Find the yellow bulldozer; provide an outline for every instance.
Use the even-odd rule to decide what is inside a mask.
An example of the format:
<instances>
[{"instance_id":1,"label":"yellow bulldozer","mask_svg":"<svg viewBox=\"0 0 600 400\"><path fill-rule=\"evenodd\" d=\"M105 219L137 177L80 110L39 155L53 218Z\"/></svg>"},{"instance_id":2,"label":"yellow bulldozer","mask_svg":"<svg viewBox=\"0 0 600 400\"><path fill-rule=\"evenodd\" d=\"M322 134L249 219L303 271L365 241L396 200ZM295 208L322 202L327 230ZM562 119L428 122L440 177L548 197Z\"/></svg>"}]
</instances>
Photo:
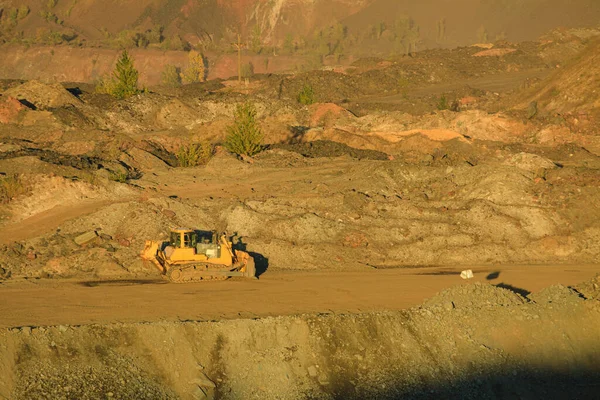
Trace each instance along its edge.
<instances>
[{"instance_id":1,"label":"yellow bulldozer","mask_svg":"<svg viewBox=\"0 0 600 400\"><path fill-rule=\"evenodd\" d=\"M175 283L197 282L207 280L224 280L230 277L240 277L255 278L256 270L253 258L246 252L233 249L232 243L225 234L219 234L215 231L207 232L183 228L171 230L169 241L146 241L145 247L141 254L142 258L154 263L168 280Z\"/></svg>"}]
</instances>

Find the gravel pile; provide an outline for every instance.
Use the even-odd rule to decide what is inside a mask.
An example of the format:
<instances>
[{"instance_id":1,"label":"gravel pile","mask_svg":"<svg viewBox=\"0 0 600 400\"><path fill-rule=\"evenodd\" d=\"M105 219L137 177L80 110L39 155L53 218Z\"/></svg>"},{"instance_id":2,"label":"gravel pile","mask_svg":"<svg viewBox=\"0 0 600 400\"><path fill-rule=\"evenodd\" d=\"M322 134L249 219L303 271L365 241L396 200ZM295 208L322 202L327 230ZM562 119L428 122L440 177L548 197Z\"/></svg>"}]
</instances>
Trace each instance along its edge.
<instances>
[{"instance_id":1,"label":"gravel pile","mask_svg":"<svg viewBox=\"0 0 600 400\"><path fill-rule=\"evenodd\" d=\"M551 303L564 305L582 302L585 298L580 293L573 289L562 285L555 285L544 289L536 293L533 293L527 297L536 303L540 304Z\"/></svg>"},{"instance_id":2,"label":"gravel pile","mask_svg":"<svg viewBox=\"0 0 600 400\"><path fill-rule=\"evenodd\" d=\"M75 363L64 363L38 362L33 369L29 363L27 369L20 371L21 378L15 392L15 398L28 399L51 399L62 400L73 399L84 400L107 399L174 399L179 398L170 389L160 386L151 378L130 361L122 357L108 354L102 364L94 365L95 361L87 365Z\"/></svg>"},{"instance_id":3,"label":"gravel pile","mask_svg":"<svg viewBox=\"0 0 600 400\"><path fill-rule=\"evenodd\" d=\"M526 303L527 299L511 290L487 284L477 282L473 284L467 284L446 289L424 303L424 308L435 308L442 307L448 310L464 308L481 309L479 308L502 307L517 306Z\"/></svg>"}]
</instances>

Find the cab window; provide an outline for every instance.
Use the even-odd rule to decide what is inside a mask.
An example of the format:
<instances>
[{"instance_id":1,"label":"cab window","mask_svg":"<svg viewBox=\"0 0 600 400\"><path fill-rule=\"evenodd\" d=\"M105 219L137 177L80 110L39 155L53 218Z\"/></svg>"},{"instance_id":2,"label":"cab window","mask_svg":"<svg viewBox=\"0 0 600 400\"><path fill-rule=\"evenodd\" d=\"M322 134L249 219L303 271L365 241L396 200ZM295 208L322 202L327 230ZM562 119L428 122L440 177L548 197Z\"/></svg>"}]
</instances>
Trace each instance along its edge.
<instances>
[{"instance_id":1,"label":"cab window","mask_svg":"<svg viewBox=\"0 0 600 400\"><path fill-rule=\"evenodd\" d=\"M185 248L189 248L192 247L191 240L191 234L189 233L185 233L184 236L184 243L183 247Z\"/></svg>"},{"instance_id":2,"label":"cab window","mask_svg":"<svg viewBox=\"0 0 600 400\"><path fill-rule=\"evenodd\" d=\"M173 246L177 248L181 247L181 236L179 233L173 232L171 233L170 244Z\"/></svg>"}]
</instances>

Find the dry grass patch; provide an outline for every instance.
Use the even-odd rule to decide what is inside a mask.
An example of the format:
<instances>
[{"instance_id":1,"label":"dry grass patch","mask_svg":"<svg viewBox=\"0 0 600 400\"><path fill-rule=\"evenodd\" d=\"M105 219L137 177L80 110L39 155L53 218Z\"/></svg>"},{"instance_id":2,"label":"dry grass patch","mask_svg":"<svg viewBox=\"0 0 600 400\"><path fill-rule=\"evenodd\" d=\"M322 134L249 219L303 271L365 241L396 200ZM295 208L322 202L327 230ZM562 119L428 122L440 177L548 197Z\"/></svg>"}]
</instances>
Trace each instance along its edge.
<instances>
[{"instance_id":1,"label":"dry grass patch","mask_svg":"<svg viewBox=\"0 0 600 400\"><path fill-rule=\"evenodd\" d=\"M202 142L198 143L193 143L186 146L181 146L177 154L177 157L180 167L194 167L207 164L214 154L214 148L209 142Z\"/></svg>"},{"instance_id":2,"label":"dry grass patch","mask_svg":"<svg viewBox=\"0 0 600 400\"><path fill-rule=\"evenodd\" d=\"M15 174L14 175L0 176L0 204L6 204L18 196L25 193L27 190L26 186L23 181L22 176Z\"/></svg>"}]
</instances>

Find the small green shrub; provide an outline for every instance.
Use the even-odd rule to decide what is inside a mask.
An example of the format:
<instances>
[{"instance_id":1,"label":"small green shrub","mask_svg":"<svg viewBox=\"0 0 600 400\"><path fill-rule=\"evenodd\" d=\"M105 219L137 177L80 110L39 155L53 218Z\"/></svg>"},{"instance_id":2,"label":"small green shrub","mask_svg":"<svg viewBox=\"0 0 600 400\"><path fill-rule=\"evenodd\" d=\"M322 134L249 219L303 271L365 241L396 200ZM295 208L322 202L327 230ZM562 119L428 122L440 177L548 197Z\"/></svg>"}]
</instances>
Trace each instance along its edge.
<instances>
[{"instance_id":1,"label":"small green shrub","mask_svg":"<svg viewBox=\"0 0 600 400\"><path fill-rule=\"evenodd\" d=\"M95 85L95 92L101 94L107 94L112 95L112 94L114 90L115 83L113 78L109 76L103 76L99 78L98 78Z\"/></svg>"},{"instance_id":2,"label":"small green shrub","mask_svg":"<svg viewBox=\"0 0 600 400\"><path fill-rule=\"evenodd\" d=\"M252 156L263 150L263 134L256 121L256 116L257 112L255 107L252 103L248 102L237 106L234 117L234 125L227 127L228 135L225 142L226 149L235 154L242 155Z\"/></svg>"},{"instance_id":3,"label":"small green shrub","mask_svg":"<svg viewBox=\"0 0 600 400\"><path fill-rule=\"evenodd\" d=\"M15 175L1 176L0 179L0 203L4 204L8 203L17 196L26 192L26 188L22 181L21 177L16 174Z\"/></svg>"},{"instance_id":4,"label":"small green shrub","mask_svg":"<svg viewBox=\"0 0 600 400\"><path fill-rule=\"evenodd\" d=\"M22 5L18 10L17 17L20 21L21 20L25 18L29 15L30 11L29 7L26 5Z\"/></svg>"},{"instance_id":5,"label":"small green shrub","mask_svg":"<svg viewBox=\"0 0 600 400\"><path fill-rule=\"evenodd\" d=\"M128 175L126 172L120 171L110 171L109 175L109 179L116 182L121 183L127 183L128 179Z\"/></svg>"},{"instance_id":6,"label":"small green shrub","mask_svg":"<svg viewBox=\"0 0 600 400\"><path fill-rule=\"evenodd\" d=\"M307 84L305 84L302 89L298 94L297 97L297 101L301 104L306 105L310 105L315 103L315 98L314 91L311 85Z\"/></svg>"},{"instance_id":7,"label":"small green shrub","mask_svg":"<svg viewBox=\"0 0 600 400\"><path fill-rule=\"evenodd\" d=\"M47 4L47 8L50 9L54 8L57 5L58 1L59 0L48 0Z\"/></svg>"},{"instance_id":8,"label":"small green shrub","mask_svg":"<svg viewBox=\"0 0 600 400\"><path fill-rule=\"evenodd\" d=\"M16 8L12 8L8 10L8 14L7 14L10 20L14 22L15 21L17 20L18 16L18 9Z\"/></svg>"},{"instance_id":9,"label":"small green shrub","mask_svg":"<svg viewBox=\"0 0 600 400\"><path fill-rule=\"evenodd\" d=\"M180 167L194 167L207 164L213 156L214 152L214 147L210 143L206 142L199 143L193 143L189 145L181 147L177 153L177 157Z\"/></svg>"},{"instance_id":10,"label":"small green shrub","mask_svg":"<svg viewBox=\"0 0 600 400\"><path fill-rule=\"evenodd\" d=\"M441 111L444 110L448 110L449 108L449 106L447 98L443 95L442 95L439 100L437 105L437 109Z\"/></svg>"},{"instance_id":11,"label":"small green shrub","mask_svg":"<svg viewBox=\"0 0 600 400\"><path fill-rule=\"evenodd\" d=\"M254 66L252 62L244 63L241 67L241 74L242 78L247 79L248 79L254 76Z\"/></svg>"}]
</instances>

